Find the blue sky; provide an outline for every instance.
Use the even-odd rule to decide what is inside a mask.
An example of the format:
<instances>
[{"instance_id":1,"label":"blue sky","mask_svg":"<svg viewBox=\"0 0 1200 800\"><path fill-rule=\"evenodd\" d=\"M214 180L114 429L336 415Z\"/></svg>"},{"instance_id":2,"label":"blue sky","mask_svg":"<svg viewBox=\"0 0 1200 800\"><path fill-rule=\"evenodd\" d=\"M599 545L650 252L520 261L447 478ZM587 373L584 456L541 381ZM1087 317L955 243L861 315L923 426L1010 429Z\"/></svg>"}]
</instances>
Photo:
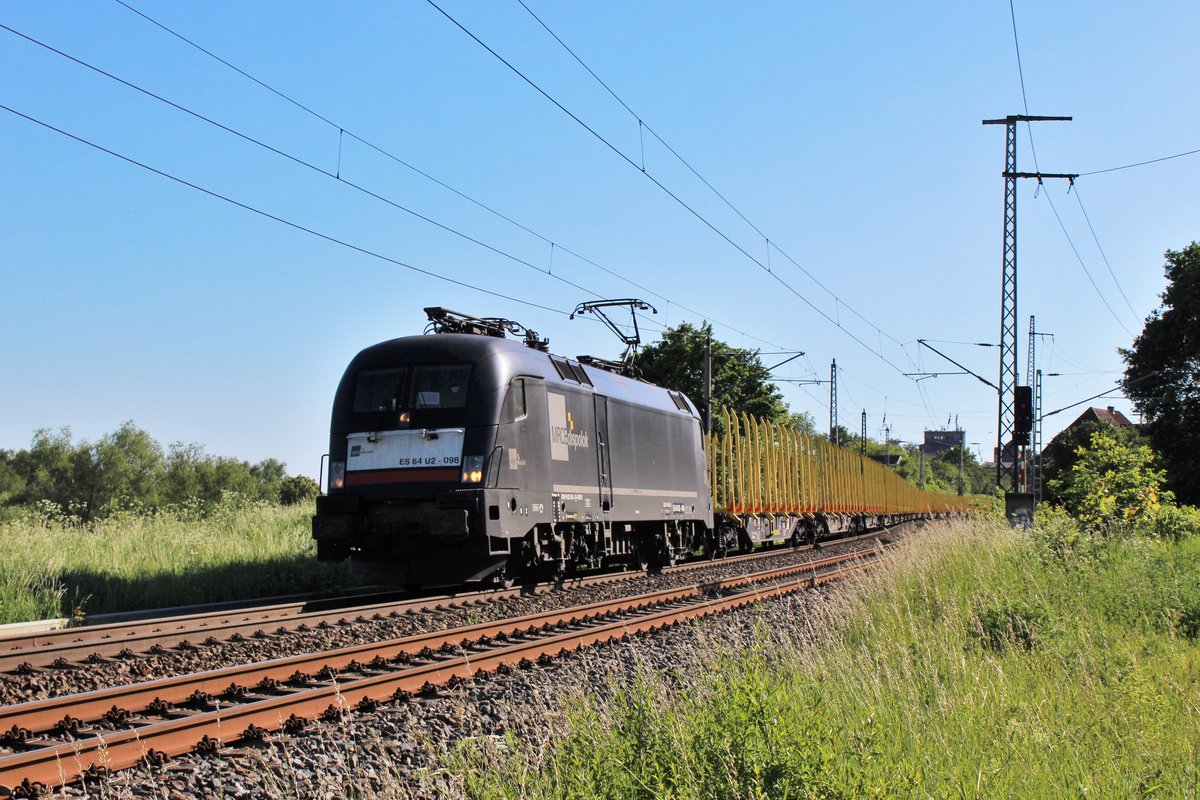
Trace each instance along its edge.
<instances>
[{"instance_id":1,"label":"blue sky","mask_svg":"<svg viewBox=\"0 0 1200 800\"><path fill-rule=\"evenodd\" d=\"M900 373L952 369L914 340L998 341L1004 135L979 121L1024 112L1008 3L609 3L525 2L635 113L610 96L516 1L438 4L633 162L629 164L425 2L341 4L128 1L133 7L317 113L325 122L160 29L114 0L68 3L8 2L1 23L291 156L290 161L0 29L1 104L206 189L385 257L552 310L481 294L272 221L0 111L0 335L4 342L0 448L26 447L35 428L69 426L77 437L96 439L130 419L163 442L199 442L213 453L246 459L281 458L292 471L315 475L327 442L330 398L346 363L362 346L423 330L425 305L516 319L549 337L557 353L615 355L620 346L601 326L563 314L590 295L645 298L659 309L646 330L708 318L731 344L808 354L777 371L783 378L827 377L831 358L840 364L839 417L853 431L865 407L870 435L879 438L885 415L893 435L910 441L956 417L986 457L995 441L995 394L972 378L947 376L915 382ZM1062 181L1020 185L1019 206L1021 370L1029 313L1047 333L1039 351L1048 411L1102 391L1119 377L1118 347L1128 346L1163 289L1162 252L1200 238L1200 153L1151 165L1081 177L1073 195ZM1074 122L1034 125L1037 163L1043 171L1087 173L1200 148L1196 4L1017 3L1015 9L1029 113L1074 116ZM788 404L826 421L829 388L784 383ZM935 345L995 381L996 349ZM748 224L637 124L639 117L730 201ZM400 159L527 228L516 227L396 161ZM489 250L359 191L363 188L487 245ZM1020 128L1019 168L1035 169L1028 130ZM649 174L735 243L742 253L647 178ZM1047 419L1046 438L1073 419L1082 408ZM637 288L565 250L641 284ZM1093 402L1130 411L1121 398Z\"/></svg>"}]
</instances>

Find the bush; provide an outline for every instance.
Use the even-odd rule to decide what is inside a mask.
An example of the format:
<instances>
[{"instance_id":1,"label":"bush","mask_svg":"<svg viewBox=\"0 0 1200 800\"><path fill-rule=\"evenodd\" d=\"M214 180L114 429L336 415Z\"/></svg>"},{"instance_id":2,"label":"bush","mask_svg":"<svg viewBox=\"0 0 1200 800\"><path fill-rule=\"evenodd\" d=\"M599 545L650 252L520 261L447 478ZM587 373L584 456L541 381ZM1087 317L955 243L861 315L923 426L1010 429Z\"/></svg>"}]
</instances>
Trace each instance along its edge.
<instances>
[{"instance_id":1,"label":"bush","mask_svg":"<svg viewBox=\"0 0 1200 800\"><path fill-rule=\"evenodd\" d=\"M1200 535L1200 509L1188 506L1163 505L1146 516L1139 526L1139 532L1159 538L1177 540Z\"/></svg>"},{"instance_id":2,"label":"bush","mask_svg":"<svg viewBox=\"0 0 1200 800\"><path fill-rule=\"evenodd\" d=\"M286 506L298 505L312 500L319 494L319 484L309 476L299 475L284 478L280 487L280 502Z\"/></svg>"},{"instance_id":3,"label":"bush","mask_svg":"<svg viewBox=\"0 0 1200 800\"><path fill-rule=\"evenodd\" d=\"M1139 523L1155 514L1162 506L1173 504L1173 497L1161 488L1166 474L1157 467L1157 458L1148 446L1124 443L1106 429L1092 433L1088 446L1077 449L1077 459L1068 474L1061 479L1050 481L1049 485L1061 500L1065 508L1087 528L1100 529L1116 523Z\"/></svg>"}]
</instances>

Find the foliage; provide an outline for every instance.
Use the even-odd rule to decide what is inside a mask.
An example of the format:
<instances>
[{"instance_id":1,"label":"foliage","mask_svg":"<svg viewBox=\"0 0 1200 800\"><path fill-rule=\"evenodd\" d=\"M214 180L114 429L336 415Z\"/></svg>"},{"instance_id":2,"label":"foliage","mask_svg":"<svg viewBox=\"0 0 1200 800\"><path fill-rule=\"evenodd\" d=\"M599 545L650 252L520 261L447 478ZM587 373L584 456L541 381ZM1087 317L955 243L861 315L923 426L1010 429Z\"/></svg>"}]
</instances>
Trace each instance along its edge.
<instances>
[{"instance_id":1,"label":"foliage","mask_svg":"<svg viewBox=\"0 0 1200 800\"><path fill-rule=\"evenodd\" d=\"M1160 453L1167 470L1168 485L1183 503L1200 505L1200 400L1200 244L1193 242L1180 251L1166 251L1164 269L1169 284L1161 296L1162 306L1150 314L1142 331L1129 350L1120 351L1125 362L1124 391L1147 420L1146 428L1155 449Z\"/></svg>"},{"instance_id":2,"label":"foliage","mask_svg":"<svg viewBox=\"0 0 1200 800\"><path fill-rule=\"evenodd\" d=\"M526 756L538 765L530 770L514 739L503 757L484 758L467 743L449 767L464 771L468 795L482 798L615 797L1193 797L1200 788L1200 711L1193 698L1200 672L1200 538L1180 541L1096 537L1103 548L1088 559L1045 559L1040 529L1030 536L997 523L966 525L921 535L884 567L867 574L852 590L834 594L819 621L810 603L791 633L777 625L760 633L758 648L714 647L702 657L703 667L647 668L641 681L617 680L615 701L579 701L566 732Z\"/></svg>"},{"instance_id":3,"label":"foliage","mask_svg":"<svg viewBox=\"0 0 1200 800\"><path fill-rule=\"evenodd\" d=\"M964 494L990 494L996 484L994 473L979 464L973 451L966 447L953 447L936 454L923 455L918 445L908 445L902 448L898 444L886 448L868 443L867 453L878 452L902 453L902 457L895 467L896 472L911 484L936 492L953 493L958 492L960 477L960 463L962 470L962 488ZM924 464L924 474L922 479L922 460Z\"/></svg>"},{"instance_id":4,"label":"foliage","mask_svg":"<svg viewBox=\"0 0 1200 800\"><path fill-rule=\"evenodd\" d=\"M1098 529L1117 523L1143 523L1152 519L1164 504L1171 505L1171 495L1161 488L1166 475L1157 466L1155 453L1144 445L1130 445L1121 441L1112 429L1093 431L1087 447L1078 447L1076 461L1065 476L1050 482L1049 487L1065 508L1087 528Z\"/></svg>"},{"instance_id":5,"label":"foliage","mask_svg":"<svg viewBox=\"0 0 1200 800\"><path fill-rule=\"evenodd\" d=\"M1070 473L1082 449L1086 450L1094 433L1107 433L1123 445L1133 447L1148 445L1149 441L1134 426L1114 426L1105 422L1092 420L1082 423L1059 433L1042 451L1041 461L1045 499L1051 503L1060 504L1064 501L1058 494L1056 488Z\"/></svg>"},{"instance_id":6,"label":"foliage","mask_svg":"<svg viewBox=\"0 0 1200 800\"><path fill-rule=\"evenodd\" d=\"M151 608L336 589L353 583L348 564L316 561L307 508L245 502L204 509L194 503L165 512L117 512L90 524L60 513L54 504L19 510L0 523L0 623Z\"/></svg>"},{"instance_id":7,"label":"foliage","mask_svg":"<svg viewBox=\"0 0 1200 800\"><path fill-rule=\"evenodd\" d=\"M779 390L771 381L770 374L760 359L757 351L737 348L717 339L711 339L712 363L713 407L745 413L775 422L788 421L788 410ZM705 346L712 333L712 326L706 323L698 328L686 322L674 328L665 329L659 341L644 347L637 354L635 364L646 381L681 392L699 406L704 397L703 370Z\"/></svg>"},{"instance_id":8,"label":"foliage","mask_svg":"<svg viewBox=\"0 0 1200 800\"><path fill-rule=\"evenodd\" d=\"M272 458L253 464L235 459L208 455L200 445L175 443L166 452L151 436L128 421L93 444L87 441L73 442L70 429L36 431L29 450L0 451L0 506L50 504L69 516L88 523L123 511L152 511L195 504L210 510L224 502L280 502L285 480L291 480L289 497L296 503L306 498L307 485L287 477L285 464Z\"/></svg>"},{"instance_id":9,"label":"foliage","mask_svg":"<svg viewBox=\"0 0 1200 800\"><path fill-rule=\"evenodd\" d=\"M280 502L286 506L296 505L311 501L319 494L319 484L309 476L300 475L286 477L281 481L280 490Z\"/></svg>"}]
</instances>

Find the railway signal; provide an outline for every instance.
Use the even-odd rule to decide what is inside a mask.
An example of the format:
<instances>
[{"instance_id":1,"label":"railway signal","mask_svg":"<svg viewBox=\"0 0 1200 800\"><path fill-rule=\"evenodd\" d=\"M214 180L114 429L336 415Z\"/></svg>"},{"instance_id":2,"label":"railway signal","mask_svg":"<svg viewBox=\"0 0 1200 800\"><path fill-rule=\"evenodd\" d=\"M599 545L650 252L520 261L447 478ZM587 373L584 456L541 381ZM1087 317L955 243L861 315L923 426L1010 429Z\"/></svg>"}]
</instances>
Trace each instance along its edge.
<instances>
[{"instance_id":1,"label":"railway signal","mask_svg":"<svg viewBox=\"0 0 1200 800\"><path fill-rule=\"evenodd\" d=\"M1032 387L1025 385L1014 386L1014 424L1013 431L1015 440L1026 447L1029 443L1029 437L1032 431L1034 419L1032 401Z\"/></svg>"}]
</instances>

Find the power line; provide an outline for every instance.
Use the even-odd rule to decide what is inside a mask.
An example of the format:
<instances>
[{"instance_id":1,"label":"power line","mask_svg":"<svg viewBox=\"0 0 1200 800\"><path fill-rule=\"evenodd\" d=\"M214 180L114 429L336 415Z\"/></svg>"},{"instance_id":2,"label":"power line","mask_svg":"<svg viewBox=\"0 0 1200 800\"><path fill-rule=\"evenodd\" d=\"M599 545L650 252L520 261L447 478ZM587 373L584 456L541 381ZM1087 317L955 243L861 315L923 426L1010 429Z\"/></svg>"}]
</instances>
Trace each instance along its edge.
<instances>
[{"instance_id":1,"label":"power line","mask_svg":"<svg viewBox=\"0 0 1200 800\"><path fill-rule=\"evenodd\" d=\"M900 342L872 322L843 300L784 250L755 224L687 160L647 123L606 83L522 0L517 1L541 27L629 113L639 123L639 129L645 129L701 182L766 242L768 261L772 247L836 301L881 335L902 346ZM642 171L646 172L643 159Z\"/></svg>"},{"instance_id":2,"label":"power line","mask_svg":"<svg viewBox=\"0 0 1200 800\"><path fill-rule=\"evenodd\" d=\"M1195 149L1189 151L1125 165L1103 169L1080 173L1080 177L1101 174L1144 166L1200 153L1200 149Z\"/></svg>"},{"instance_id":3,"label":"power line","mask_svg":"<svg viewBox=\"0 0 1200 800\"><path fill-rule=\"evenodd\" d=\"M903 370L885 356L868 345L785 281L760 260L749 252L655 177L571 111L525 74L432 0L427 0L428 4L548 101L569 117L622 160L641 173L678 204L784 287L813 310L874 355L903 375Z\"/></svg>"},{"instance_id":4,"label":"power line","mask_svg":"<svg viewBox=\"0 0 1200 800\"><path fill-rule=\"evenodd\" d=\"M0 28L72 62L95 72L118 83L274 154L345 185L359 192L483 248L550 277L587 294L597 297L601 295L560 275L556 275L530 262L471 236L346 179L313 163L286 152L131 82L1 23Z\"/></svg>"},{"instance_id":5,"label":"power line","mask_svg":"<svg viewBox=\"0 0 1200 800\"><path fill-rule=\"evenodd\" d=\"M1061 229L1086 276L1104 305L1123 330L1132 337L1134 335L1125 325L1116 314L1096 283L1071 238L1058 212L1048 191L1045 195L1048 202ZM1023 104L1028 117L1028 107L1025 83L1023 75L1015 15L1015 9L1014 0L1009 0L1014 46L1016 53ZM1036 172L1041 173L1038 163L1032 128L1029 122L1025 122ZM1115 283L1116 279L1109 265L1109 270ZM1037 183L1040 189L1042 182L1040 176ZM1118 291L1125 296L1118 282ZM1130 310L1136 315L1130 304ZM1099 248L1099 242L1097 238L1096 243ZM1090 219L1088 224L1091 229Z\"/></svg>"},{"instance_id":6,"label":"power line","mask_svg":"<svg viewBox=\"0 0 1200 800\"><path fill-rule=\"evenodd\" d=\"M1097 247L1108 270L1119 292L1137 323L1141 324L1142 320L1138 317L1122 287L1101 245L1087 213L1082 203L1081 197L1077 187L1075 187L1075 197Z\"/></svg>"},{"instance_id":7,"label":"power line","mask_svg":"<svg viewBox=\"0 0 1200 800\"><path fill-rule=\"evenodd\" d=\"M352 138L370 149L410 170L491 214L551 246L551 251L560 250L625 282L638 289L675 305L698 318L702 318L731 331L775 347L782 346L756 336L675 301L553 240L417 167L384 148L347 129L292 97L209 50L187 37L121 0L115 0L118 4L176 38L321 121L338 130L339 134ZM336 173L336 179L345 181ZM539 271L546 272L535 266Z\"/></svg>"},{"instance_id":8,"label":"power line","mask_svg":"<svg viewBox=\"0 0 1200 800\"><path fill-rule=\"evenodd\" d=\"M1125 325L1115 312L1099 288L1075 246L1054 204L1049 192L1047 191L1044 196L1048 202L1061 229L1078 262L1096 293L1117 324L1131 337L1136 337Z\"/></svg>"},{"instance_id":9,"label":"power line","mask_svg":"<svg viewBox=\"0 0 1200 800\"><path fill-rule=\"evenodd\" d=\"M1010 17L1012 26L1014 46L1017 62L1022 99L1025 115L1030 116L1029 111L1017 30L1014 0L1009 0L1010 10ZM1041 172L1038 162L1031 123L1026 121L1027 134L1030 144L1031 152L1036 172ZM1042 187L1040 177L1038 183L1038 188Z\"/></svg>"},{"instance_id":10,"label":"power line","mask_svg":"<svg viewBox=\"0 0 1200 800\"><path fill-rule=\"evenodd\" d=\"M122 0L114 0L120 5L171 35L177 38L221 63L267 90L311 115L335 128L341 128L337 124L286 94L269 85L186 37L140 11Z\"/></svg>"},{"instance_id":11,"label":"power line","mask_svg":"<svg viewBox=\"0 0 1200 800\"><path fill-rule=\"evenodd\" d=\"M321 121L337 129L340 135L348 136L369 148L411 170L434 183L546 243L551 245L552 251L556 249L561 250L635 286L640 289L664 300L669 305L673 301L669 298L654 291L568 248L558 244L527 226L509 217L413 165L378 145L351 131L346 130L332 120L317 112L310 107L252 75L248 72L200 45L189 38L175 31L134 8L122 0L116 0L119 4L163 30L253 82L285 100ZM285 157L309 167L329 177L336 179L345 184L373 196L375 194L341 177L340 172L334 173L303 161L273 148L236 131L206 118L190 110L159 97L148 91L113 76L111 78L176 107L194 116L224 129L247 140L264 147ZM698 317L704 317L717 324L741 334L776 347L780 346L714 319L676 301L678 307ZM880 329L835 295L814 277L813 280L833 297L838 302L873 327L882 335L900 344L896 339ZM791 291L803 300L816 311L838 327L842 327L839 323L817 308L780 278L776 278ZM497 250L499 253L545 274L551 274L546 270L503 252ZM776 250L812 278L812 276L798 264L785 252L776 245ZM479 242L466 235L450 229L454 232L489 249L496 250L485 243ZM848 331L844 331L871 352L875 353L870 347ZM690 169L695 170L677 153L672 150L673 154ZM584 288L565 280L563 281L583 291L596 294ZM667 149L671 150L670 146L651 130L653 135L662 142ZM658 327L664 327L651 320L644 320L652 325ZM103 71L84 63L83 65L107 75ZM79 60L60 52L60 54L75 61ZM408 209L403 209L419 217L422 216ZM710 185L710 188L720 196L716 189ZM384 198L378 198L386 202L391 202ZM762 266L761 262L751 258L757 263ZM441 225L435 221L430 221L436 225ZM697 171L697 176L704 180ZM876 353L884 360L881 353ZM768 246L774 243L768 241ZM561 276L551 275L557 278Z\"/></svg>"},{"instance_id":12,"label":"power line","mask_svg":"<svg viewBox=\"0 0 1200 800\"><path fill-rule=\"evenodd\" d=\"M0 103L0 109L87 146L179 184L281 224L351 250L436 279L502 299L569 317L569 312L491 290L404 262L291 221L196 184L127 156Z\"/></svg>"}]
</instances>

